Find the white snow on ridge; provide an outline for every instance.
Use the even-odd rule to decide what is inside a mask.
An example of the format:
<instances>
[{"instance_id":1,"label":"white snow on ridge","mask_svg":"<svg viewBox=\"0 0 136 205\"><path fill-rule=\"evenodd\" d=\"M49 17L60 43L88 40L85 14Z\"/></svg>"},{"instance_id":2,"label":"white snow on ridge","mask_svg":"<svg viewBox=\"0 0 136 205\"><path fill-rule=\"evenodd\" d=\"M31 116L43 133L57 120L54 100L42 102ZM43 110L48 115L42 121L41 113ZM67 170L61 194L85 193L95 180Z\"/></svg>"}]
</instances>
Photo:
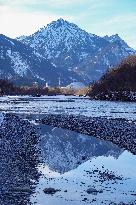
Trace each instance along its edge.
<instances>
[{"instance_id":1,"label":"white snow on ridge","mask_svg":"<svg viewBox=\"0 0 136 205\"><path fill-rule=\"evenodd\" d=\"M12 68L14 69L15 73L22 77L26 75L27 71L31 69L30 68L26 61L23 59L22 58L19 53L20 52L14 52L10 53L12 52L7 52L7 54L10 58L11 60Z\"/></svg>"},{"instance_id":2,"label":"white snow on ridge","mask_svg":"<svg viewBox=\"0 0 136 205\"><path fill-rule=\"evenodd\" d=\"M124 52L129 52L130 54L134 54L135 52L135 50L128 45L118 34L114 34L116 35L108 36L109 35L104 36L105 39L111 43L114 43L118 41L118 43L119 41L122 46L122 48L126 51ZM127 53L126 54L127 56Z\"/></svg>"},{"instance_id":3,"label":"white snow on ridge","mask_svg":"<svg viewBox=\"0 0 136 205\"><path fill-rule=\"evenodd\" d=\"M55 67L57 67L54 63L50 63Z\"/></svg>"},{"instance_id":4,"label":"white snow on ridge","mask_svg":"<svg viewBox=\"0 0 136 205\"><path fill-rule=\"evenodd\" d=\"M94 35L89 34L85 31L81 29L76 25L72 23L70 23L62 19L58 19L60 20L53 22L45 27L42 28L37 32L30 36L31 39L22 39L24 40L26 44L28 44L33 48L36 50L39 48L40 49L44 49L45 53L44 51L45 56L49 59L56 55L59 56L59 52L60 52L59 48L64 42L65 48L68 52L75 44L85 44L89 41L88 40L93 44L93 41ZM57 52L56 54L56 50L57 48Z\"/></svg>"},{"instance_id":5,"label":"white snow on ridge","mask_svg":"<svg viewBox=\"0 0 136 205\"><path fill-rule=\"evenodd\" d=\"M12 46L13 45L14 47L15 43L14 45L13 41L11 41L7 39L6 40L10 42Z\"/></svg>"}]
</instances>

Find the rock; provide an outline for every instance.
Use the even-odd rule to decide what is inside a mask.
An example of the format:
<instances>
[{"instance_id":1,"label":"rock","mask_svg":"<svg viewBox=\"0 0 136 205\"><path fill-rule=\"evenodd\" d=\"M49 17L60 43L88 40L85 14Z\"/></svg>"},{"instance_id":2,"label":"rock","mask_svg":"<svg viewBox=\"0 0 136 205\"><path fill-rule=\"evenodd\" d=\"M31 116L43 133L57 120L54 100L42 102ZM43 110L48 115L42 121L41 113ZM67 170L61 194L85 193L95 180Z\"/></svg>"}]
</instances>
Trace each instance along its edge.
<instances>
[{"instance_id":1,"label":"rock","mask_svg":"<svg viewBox=\"0 0 136 205\"><path fill-rule=\"evenodd\" d=\"M86 158L86 156L82 156L82 160L85 160Z\"/></svg>"},{"instance_id":2,"label":"rock","mask_svg":"<svg viewBox=\"0 0 136 205\"><path fill-rule=\"evenodd\" d=\"M101 190L99 191L94 188L89 188L85 191L89 194L93 194L102 193L104 191Z\"/></svg>"},{"instance_id":3,"label":"rock","mask_svg":"<svg viewBox=\"0 0 136 205\"><path fill-rule=\"evenodd\" d=\"M56 193L57 192L58 192L62 190L51 188L46 188L43 190L45 194L51 194L51 195Z\"/></svg>"},{"instance_id":4,"label":"rock","mask_svg":"<svg viewBox=\"0 0 136 205\"><path fill-rule=\"evenodd\" d=\"M87 198L85 198L81 201L87 201Z\"/></svg>"}]
</instances>

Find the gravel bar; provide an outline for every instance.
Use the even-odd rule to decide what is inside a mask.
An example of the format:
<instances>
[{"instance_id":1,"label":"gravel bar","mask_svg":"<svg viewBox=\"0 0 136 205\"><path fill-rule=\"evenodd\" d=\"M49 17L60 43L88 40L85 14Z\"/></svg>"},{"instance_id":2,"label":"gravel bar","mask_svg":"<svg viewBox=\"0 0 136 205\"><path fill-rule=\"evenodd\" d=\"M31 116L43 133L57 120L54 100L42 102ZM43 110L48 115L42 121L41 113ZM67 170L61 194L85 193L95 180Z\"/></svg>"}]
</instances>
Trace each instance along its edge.
<instances>
[{"instance_id":1,"label":"gravel bar","mask_svg":"<svg viewBox=\"0 0 136 205\"><path fill-rule=\"evenodd\" d=\"M110 119L99 117L88 117L84 116L66 115L59 115L47 114L43 119L40 120L39 119L40 123L56 127L59 127L84 134L96 137L100 139L110 141L122 148L123 148L129 151L134 154L136 154L136 125L134 121L128 121L124 119Z\"/></svg>"}]
</instances>

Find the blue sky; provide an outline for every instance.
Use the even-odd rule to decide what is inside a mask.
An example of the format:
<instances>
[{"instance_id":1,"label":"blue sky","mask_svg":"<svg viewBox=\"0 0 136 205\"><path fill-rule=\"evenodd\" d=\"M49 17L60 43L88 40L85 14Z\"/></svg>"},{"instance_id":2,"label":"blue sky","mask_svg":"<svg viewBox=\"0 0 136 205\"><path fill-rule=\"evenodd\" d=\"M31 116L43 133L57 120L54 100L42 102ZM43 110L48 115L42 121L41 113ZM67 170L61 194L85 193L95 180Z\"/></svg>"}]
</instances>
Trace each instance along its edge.
<instances>
[{"instance_id":1,"label":"blue sky","mask_svg":"<svg viewBox=\"0 0 136 205\"><path fill-rule=\"evenodd\" d=\"M116 34L117 33L125 40L134 48L136 48L136 0L0 0L0 32L11 37L14 37L22 35L27 35L31 34L36 31L41 27L45 26L52 21L57 19L61 17L71 22L75 23L80 27L91 33L93 33L101 36L108 35Z\"/></svg>"}]
</instances>

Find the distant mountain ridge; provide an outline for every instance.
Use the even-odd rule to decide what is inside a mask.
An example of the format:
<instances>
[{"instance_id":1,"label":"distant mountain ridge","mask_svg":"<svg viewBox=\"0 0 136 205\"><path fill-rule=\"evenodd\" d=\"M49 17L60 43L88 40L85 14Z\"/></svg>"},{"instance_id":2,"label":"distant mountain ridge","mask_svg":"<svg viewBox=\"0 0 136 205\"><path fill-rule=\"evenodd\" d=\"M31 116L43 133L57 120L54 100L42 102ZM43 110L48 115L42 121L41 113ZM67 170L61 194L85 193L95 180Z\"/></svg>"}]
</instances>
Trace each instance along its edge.
<instances>
[{"instance_id":1,"label":"distant mountain ridge","mask_svg":"<svg viewBox=\"0 0 136 205\"><path fill-rule=\"evenodd\" d=\"M17 53L12 54L10 57L13 65L13 61L18 63L14 68L16 69L16 73L18 72L26 78L28 76L27 72L30 74L29 76L33 76L35 80L42 79L39 81L48 81L52 85L59 85L59 78L63 87L71 83L76 82L81 82L87 85L94 81L96 81L109 69L121 62L125 58L130 55L136 54L136 51L128 46L126 42L121 39L117 34L109 37L107 36L103 37L103 38L93 34L88 33L80 28L75 24L69 22L62 19L58 19L57 21L54 21L41 29L35 33L29 36L23 36L19 37L15 40L11 40L16 42L14 46L11 46L15 48L20 42L23 48L27 48L34 55L29 55L27 50L27 55L23 54L23 64L17 58ZM9 54L7 54L7 58L6 65L0 64L0 72L2 77L4 75L3 70L8 70L12 68L9 65ZM0 46L2 43L6 44L5 40L0 38ZM39 62L40 61L44 62L46 65L42 66ZM37 63L35 64L31 59L37 59ZM31 62L31 66L29 65L26 66L27 62ZM24 70L27 70L26 74L25 76ZM0 53L3 52L1 47ZM25 69L20 69L21 66ZM10 75L5 72L5 75Z\"/></svg>"},{"instance_id":2,"label":"distant mountain ridge","mask_svg":"<svg viewBox=\"0 0 136 205\"><path fill-rule=\"evenodd\" d=\"M134 49L130 48L117 34L109 37L107 36L103 37L103 38L93 34L88 33L80 28L76 25L62 19L58 19L57 21L54 21L30 36L21 38L22 39L17 39L34 49L35 52L38 53L44 57L51 60L57 67L67 70L71 70L79 76L83 78L82 82L87 84L91 82L99 79L105 72L108 68L116 65L121 62L121 60L128 56L136 53Z\"/></svg>"}]
</instances>

